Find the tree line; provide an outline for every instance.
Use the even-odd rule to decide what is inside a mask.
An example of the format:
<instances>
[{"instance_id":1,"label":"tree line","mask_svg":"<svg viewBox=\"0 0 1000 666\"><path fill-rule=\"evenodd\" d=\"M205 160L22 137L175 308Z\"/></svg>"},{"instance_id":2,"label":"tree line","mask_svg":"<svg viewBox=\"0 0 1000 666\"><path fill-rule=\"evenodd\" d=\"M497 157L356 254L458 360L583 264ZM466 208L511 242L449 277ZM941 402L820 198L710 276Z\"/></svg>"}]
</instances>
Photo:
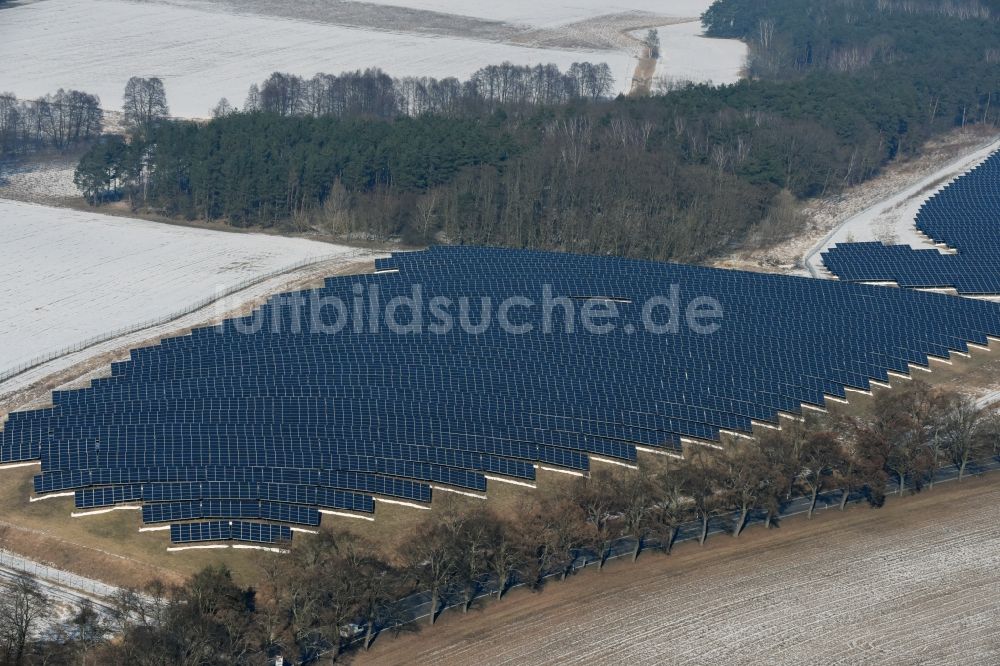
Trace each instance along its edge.
<instances>
[{"instance_id":1,"label":"tree line","mask_svg":"<svg viewBox=\"0 0 1000 666\"><path fill-rule=\"evenodd\" d=\"M683 460L642 460L637 470L597 467L588 476L526 492L516 507L501 512L488 502L436 499L436 508L391 550L351 531L337 530L297 538L289 553L264 555L251 587L240 586L225 567L206 568L181 586L153 585L141 592L125 589L108 602L112 610L102 616L86 605L42 633L37 630L51 609L40 590L28 578L12 582L0 602L0 664L30 663L40 651L47 653L45 663L73 663L84 655L99 662L138 664L265 664L279 654L293 663L333 662L344 649L367 649L381 632L412 630L412 594L421 592L430 625L447 604L466 612L486 595L501 598L515 583L539 590L551 581L564 579L589 561L602 569L617 541L628 540L633 561L646 549L669 554L681 528L694 525L698 541L705 544L711 523L727 525L732 536L740 536L752 516L769 528L781 518L783 507L796 498L806 498L810 519L822 493L844 508L851 497L863 496L874 508L882 505L887 491L918 492L933 484L935 470L952 464L961 480L973 463L1000 454L1000 418L964 396L913 381L900 389L878 393L861 415L838 411L782 421L782 428L753 438L724 440L720 448L690 445Z\"/></svg>"},{"instance_id":2,"label":"tree line","mask_svg":"<svg viewBox=\"0 0 1000 666\"><path fill-rule=\"evenodd\" d=\"M125 165L128 161L120 152L127 143L122 137L106 137L102 134L105 128L105 116L99 97L82 91L59 89L56 93L29 100L18 99L14 93L0 91L0 158L19 158L34 152L49 149L62 151L83 146L97 146L92 153L84 153L82 170L85 174L94 164L95 154L99 155L101 164ZM128 81L123 95L122 114L126 129L140 143L148 130L168 117L169 111L162 79L133 77ZM128 178L124 173L105 174L104 196L95 196L93 177L76 182L91 203L99 203Z\"/></svg>"},{"instance_id":3,"label":"tree line","mask_svg":"<svg viewBox=\"0 0 1000 666\"><path fill-rule=\"evenodd\" d=\"M519 66L506 62L478 69L466 82L451 78L408 77L394 78L378 69L342 73L338 75L319 73L308 80L293 74L275 72L260 85L252 84L243 107L244 112L264 112L285 116L304 115L317 116L390 118L428 114L451 116L478 114L501 107L521 108L562 104L581 99L604 99L614 91L614 79L607 64L573 63L564 74L556 65ZM213 111L214 118L239 111L224 97Z\"/></svg>"}]
</instances>

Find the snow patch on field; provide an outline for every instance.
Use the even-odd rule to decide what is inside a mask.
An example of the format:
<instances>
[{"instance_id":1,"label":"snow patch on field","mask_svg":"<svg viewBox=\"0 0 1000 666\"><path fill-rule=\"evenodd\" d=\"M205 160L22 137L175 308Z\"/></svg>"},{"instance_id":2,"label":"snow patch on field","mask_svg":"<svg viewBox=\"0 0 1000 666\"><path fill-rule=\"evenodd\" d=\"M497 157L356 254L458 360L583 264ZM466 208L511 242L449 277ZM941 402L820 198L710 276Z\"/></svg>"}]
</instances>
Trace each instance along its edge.
<instances>
[{"instance_id":1,"label":"snow patch on field","mask_svg":"<svg viewBox=\"0 0 1000 666\"><path fill-rule=\"evenodd\" d=\"M466 77L482 66L507 61L523 65L553 63L564 69L576 61L608 62L620 90L627 90L634 60L628 52L586 51L531 48L479 40L375 31L266 16L239 15L157 3L137 3L118 0L49 0L4 9L0 31L0 62L18 64L0 71L0 90L12 90L21 98L32 98L63 88L75 88L99 95L105 108L119 109L125 84L130 76L159 76L164 80L172 115L205 118L221 96L241 106L250 84L261 81L276 69L309 77L320 70L332 73L377 66L396 76Z\"/></svg>"},{"instance_id":2,"label":"snow patch on field","mask_svg":"<svg viewBox=\"0 0 1000 666\"><path fill-rule=\"evenodd\" d=\"M304 261L342 255L346 261L358 253L354 248L275 236L218 232L15 202L0 199L0 251L5 260L0 265L0 374L28 361L109 332L124 329L177 312L249 280L269 275Z\"/></svg>"}]
</instances>

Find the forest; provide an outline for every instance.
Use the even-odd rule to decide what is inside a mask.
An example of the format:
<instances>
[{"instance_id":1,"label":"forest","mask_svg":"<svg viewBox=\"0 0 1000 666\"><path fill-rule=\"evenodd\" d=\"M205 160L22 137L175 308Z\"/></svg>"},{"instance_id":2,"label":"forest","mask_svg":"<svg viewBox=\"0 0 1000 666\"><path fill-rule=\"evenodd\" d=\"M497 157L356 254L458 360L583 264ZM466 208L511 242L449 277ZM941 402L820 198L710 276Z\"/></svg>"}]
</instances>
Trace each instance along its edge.
<instances>
[{"instance_id":1,"label":"forest","mask_svg":"<svg viewBox=\"0 0 1000 666\"><path fill-rule=\"evenodd\" d=\"M378 70L303 78L277 73L251 90L242 110L222 99L211 122L158 120L123 138L110 138L80 162L85 193L94 204L125 197L134 208L164 215L384 241L469 243L694 261L737 247L780 240L798 229L795 200L831 193L870 178L897 156L912 155L934 134L972 123L998 124L1000 92L997 3L852 0L817 5L790 0L718 0L703 17L709 35L744 39L749 45L748 80L723 88L661 81L655 95L605 100L607 72L600 65L579 64L564 73L553 67L522 68L506 64L478 71L470 80L394 79Z\"/></svg>"},{"instance_id":2,"label":"forest","mask_svg":"<svg viewBox=\"0 0 1000 666\"><path fill-rule=\"evenodd\" d=\"M178 587L153 583L145 590L123 590L109 601L113 612L104 616L85 604L62 622L52 622L52 603L29 577L0 584L0 665L100 663L147 665L200 664L266 664L279 654L293 663L333 662L345 650L366 650L380 633L414 629L406 597L423 592L431 613L421 621L432 624L446 605L462 612L484 605L484 595L500 599L515 583L539 590L572 575L588 561L602 570L614 544L628 542L627 559L634 560L647 551L669 555L681 527L703 544L708 540L710 520L738 538L752 519L767 528L783 520L782 511L793 499L804 498L811 519L820 494L832 510L844 510L850 498L881 507L887 492L909 493L933 489L935 471L945 466L957 470L959 482L979 462L1000 454L1000 420L967 397L914 380L893 391L880 391L860 413L831 409L829 413L808 412L802 421L784 420L782 429L718 449L691 445L684 460L643 461L638 470L597 466L590 475L525 491L520 506L500 512L492 502L435 500L436 511L415 524L397 547L388 549L354 531L322 529L318 535L298 535L288 554L263 554L251 586L241 586L224 566L205 569Z\"/></svg>"}]
</instances>

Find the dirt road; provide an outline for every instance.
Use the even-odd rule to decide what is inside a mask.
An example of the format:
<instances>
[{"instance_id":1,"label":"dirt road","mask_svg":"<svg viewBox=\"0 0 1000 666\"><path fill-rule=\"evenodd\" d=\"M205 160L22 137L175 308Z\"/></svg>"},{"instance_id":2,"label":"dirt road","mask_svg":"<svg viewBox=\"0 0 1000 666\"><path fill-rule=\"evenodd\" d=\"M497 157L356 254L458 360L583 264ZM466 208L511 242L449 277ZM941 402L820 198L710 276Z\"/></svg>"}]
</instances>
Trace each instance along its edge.
<instances>
[{"instance_id":1,"label":"dirt road","mask_svg":"<svg viewBox=\"0 0 1000 666\"><path fill-rule=\"evenodd\" d=\"M993 474L977 480L947 484L903 500L892 499L884 509L855 508L844 513L833 511L812 520L788 519L779 530L752 529L738 539L719 537L704 550L693 544L682 545L670 558L651 553L635 563L611 564L604 572L590 571L538 594L515 590L506 601L473 611L469 618L447 612L435 627L401 638L382 637L369 654L356 657L355 664L519 664L737 664L1000 663L1000 484Z\"/></svg>"},{"instance_id":2,"label":"dirt road","mask_svg":"<svg viewBox=\"0 0 1000 666\"><path fill-rule=\"evenodd\" d=\"M649 95L651 91L653 78L656 70L657 63L657 59L652 57L651 50L648 46L642 46L641 51L632 80L629 95L633 97L639 97Z\"/></svg>"}]
</instances>

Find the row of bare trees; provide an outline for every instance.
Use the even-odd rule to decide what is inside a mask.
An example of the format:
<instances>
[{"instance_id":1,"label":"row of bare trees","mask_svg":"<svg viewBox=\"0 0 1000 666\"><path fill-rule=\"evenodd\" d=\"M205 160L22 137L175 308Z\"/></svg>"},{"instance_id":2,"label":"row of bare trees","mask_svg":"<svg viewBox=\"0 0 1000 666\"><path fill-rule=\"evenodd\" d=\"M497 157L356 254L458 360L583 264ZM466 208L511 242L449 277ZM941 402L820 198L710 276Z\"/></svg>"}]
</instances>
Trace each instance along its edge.
<instances>
[{"instance_id":1,"label":"row of bare trees","mask_svg":"<svg viewBox=\"0 0 1000 666\"><path fill-rule=\"evenodd\" d=\"M32 101L20 100L12 93L0 93L0 155L22 154L44 148L64 149L69 146L96 138L101 134L103 115L98 97L81 91L60 89L54 94L49 94Z\"/></svg>"},{"instance_id":2,"label":"row of bare trees","mask_svg":"<svg viewBox=\"0 0 1000 666\"><path fill-rule=\"evenodd\" d=\"M608 97L614 90L614 79L607 64L573 63L564 74L556 65L519 66L506 62L481 68L464 82L454 78L438 79L423 77L394 78L378 69L342 73L338 75L320 73L308 80L296 75L276 72L260 85L251 86L243 108L245 112L261 111L288 116L303 115L320 116L393 118L401 115L416 116L428 113L453 116L472 112L477 113L499 107L525 107L560 104L579 99L598 99ZM213 114L222 116L237 111L228 100L222 99Z\"/></svg>"}]
</instances>

